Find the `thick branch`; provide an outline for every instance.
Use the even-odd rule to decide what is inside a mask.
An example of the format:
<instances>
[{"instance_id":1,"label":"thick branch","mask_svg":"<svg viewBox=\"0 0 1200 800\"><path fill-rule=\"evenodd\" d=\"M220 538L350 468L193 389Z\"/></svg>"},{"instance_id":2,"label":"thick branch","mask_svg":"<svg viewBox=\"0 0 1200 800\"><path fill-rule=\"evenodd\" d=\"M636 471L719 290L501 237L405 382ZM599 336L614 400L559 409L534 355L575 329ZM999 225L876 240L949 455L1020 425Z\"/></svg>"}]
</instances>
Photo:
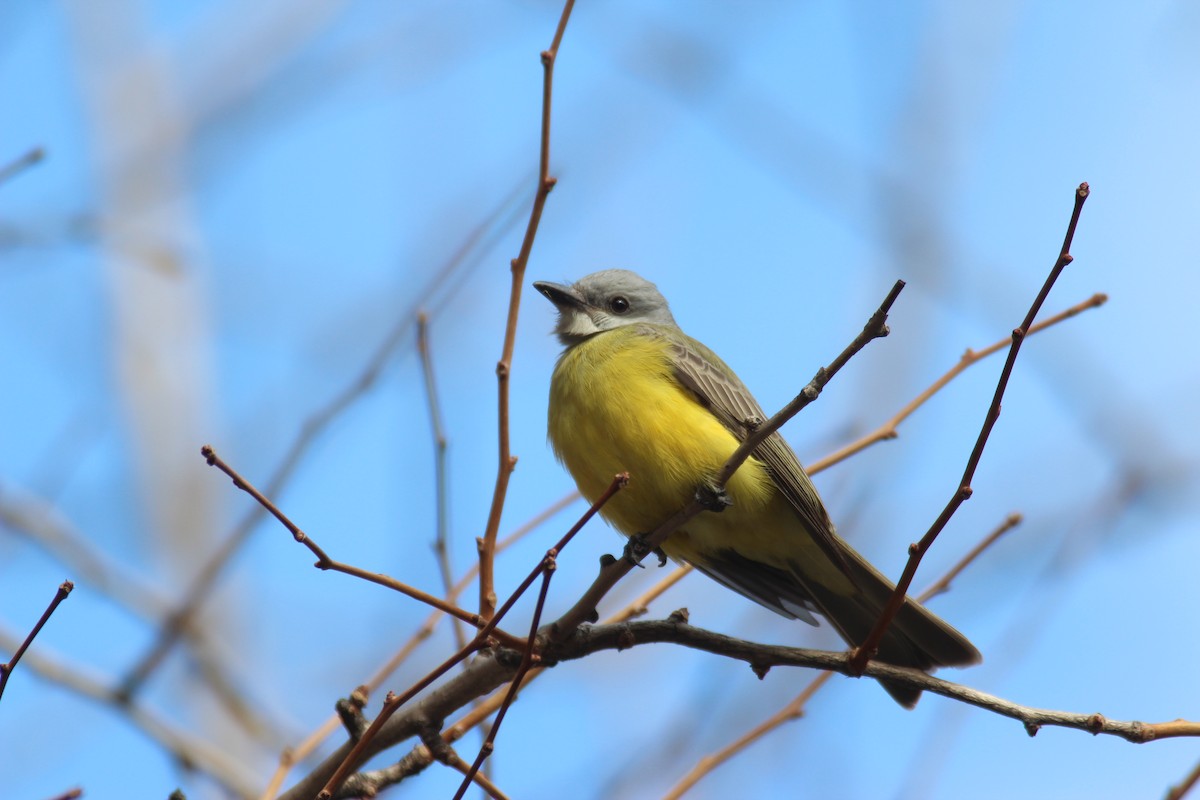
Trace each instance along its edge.
<instances>
[{"instance_id":1,"label":"thick branch","mask_svg":"<svg viewBox=\"0 0 1200 800\"><path fill-rule=\"evenodd\" d=\"M758 644L697 628L673 618L661 621L638 621L618 624L585 626L576 630L570 639L559 643L542 656L547 667L555 661L581 658L603 650L623 650L650 643L672 643L743 661L759 672L774 666L800 666L831 671L854 677L857 671L847 653ZM1145 743L1160 739L1178 737L1200 737L1200 722L1179 719L1155 723L1111 720L1098 713L1076 713L1023 706L990 694L932 676L918 670L898 667L880 662L870 662L862 674L867 677L885 680L936 694L1020 721L1031 737L1043 726L1054 726L1119 737L1134 743Z\"/></svg>"}]
</instances>

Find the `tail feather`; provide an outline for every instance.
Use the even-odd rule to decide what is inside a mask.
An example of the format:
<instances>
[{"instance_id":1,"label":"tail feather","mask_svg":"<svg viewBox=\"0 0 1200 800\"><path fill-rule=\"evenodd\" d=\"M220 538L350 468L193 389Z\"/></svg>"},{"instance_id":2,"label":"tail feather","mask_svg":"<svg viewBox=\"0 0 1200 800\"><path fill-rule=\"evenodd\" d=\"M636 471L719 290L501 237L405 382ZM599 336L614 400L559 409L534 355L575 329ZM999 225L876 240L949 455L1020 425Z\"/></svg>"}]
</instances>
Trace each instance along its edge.
<instances>
[{"instance_id":1,"label":"tail feather","mask_svg":"<svg viewBox=\"0 0 1200 800\"><path fill-rule=\"evenodd\" d=\"M981 661L981 655L965 636L911 598L906 600L881 641L875 658L885 663L927 671L940 667L967 666ZM814 583L806 582L806 588L821 612L848 643L857 644L863 641L877 622L884 606L894 590L894 585L847 545L845 549L845 561L860 592L851 597L831 592ZM921 691L896 683L881 681L881 685L899 703L907 708L913 707L920 697ZM802 572L795 570L796 578L803 581Z\"/></svg>"}]
</instances>

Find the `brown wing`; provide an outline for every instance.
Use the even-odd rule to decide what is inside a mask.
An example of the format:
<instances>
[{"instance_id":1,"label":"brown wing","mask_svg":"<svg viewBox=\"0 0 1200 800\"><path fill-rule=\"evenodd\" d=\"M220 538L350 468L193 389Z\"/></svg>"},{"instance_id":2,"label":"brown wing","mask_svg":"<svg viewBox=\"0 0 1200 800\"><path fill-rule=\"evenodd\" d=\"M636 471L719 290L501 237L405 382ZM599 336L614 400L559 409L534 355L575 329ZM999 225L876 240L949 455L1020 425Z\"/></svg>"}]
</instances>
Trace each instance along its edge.
<instances>
[{"instance_id":1,"label":"brown wing","mask_svg":"<svg viewBox=\"0 0 1200 800\"><path fill-rule=\"evenodd\" d=\"M715 354L702 344L679 332L655 327L654 332L667 338L672 343L675 377L740 441L744 441L750 430L766 420L767 416L735 373ZM766 466L776 485L789 502L812 537L842 571L853 578L844 557L842 544L835 535L833 526L815 488L796 455L778 432L766 438L752 454Z\"/></svg>"}]
</instances>

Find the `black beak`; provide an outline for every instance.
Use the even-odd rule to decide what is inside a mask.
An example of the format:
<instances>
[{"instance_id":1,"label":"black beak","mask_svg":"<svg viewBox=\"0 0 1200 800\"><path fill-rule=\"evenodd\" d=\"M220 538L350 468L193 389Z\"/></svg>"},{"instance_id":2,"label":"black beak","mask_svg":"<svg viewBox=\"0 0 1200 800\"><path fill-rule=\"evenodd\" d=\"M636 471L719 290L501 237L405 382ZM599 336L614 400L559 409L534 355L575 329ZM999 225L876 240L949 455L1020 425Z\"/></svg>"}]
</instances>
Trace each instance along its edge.
<instances>
[{"instance_id":1,"label":"black beak","mask_svg":"<svg viewBox=\"0 0 1200 800\"><path fill-rule=\"evenodd\" d=\"M586 305L583 300L572 287L545 281L536 281L532 284L535 289L549 300L561 311L573 308L582 308Z\"/></svg>"}]
</instances>

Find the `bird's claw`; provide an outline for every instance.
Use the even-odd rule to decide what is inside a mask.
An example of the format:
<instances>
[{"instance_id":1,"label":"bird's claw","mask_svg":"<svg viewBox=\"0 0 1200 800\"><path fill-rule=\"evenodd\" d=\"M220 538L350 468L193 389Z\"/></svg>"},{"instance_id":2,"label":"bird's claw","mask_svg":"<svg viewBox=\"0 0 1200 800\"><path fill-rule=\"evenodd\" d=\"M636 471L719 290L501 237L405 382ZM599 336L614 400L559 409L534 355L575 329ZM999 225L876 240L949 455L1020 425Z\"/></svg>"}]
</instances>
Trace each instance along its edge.
<instances>
[{"instance_id":1,"label":"bird's claw","mask_svg":"<svg viewBox=\"0 0 1200 800\"><path fill-rule=\"evenodd\" d=\"M661 547L650 547L647 542L647 534L643 533L631 535L624 549L623 558L633 566L644 567L642 562L646 556L652 553L659 558L659 567L664 567L669 559Z\"/></svg>"},{"instance_id":2,"label":"bird's claw","mask_svg":"<svg viewBox=\"0 0 1200 800\"><path fill-rule=\"evenodd\" d=\"M732 505L732 501L724 490L725 489L706 484L701 486L696 490L695 498L706 510L714 512L720 512Z\"/></svg>"}]
</instances>

